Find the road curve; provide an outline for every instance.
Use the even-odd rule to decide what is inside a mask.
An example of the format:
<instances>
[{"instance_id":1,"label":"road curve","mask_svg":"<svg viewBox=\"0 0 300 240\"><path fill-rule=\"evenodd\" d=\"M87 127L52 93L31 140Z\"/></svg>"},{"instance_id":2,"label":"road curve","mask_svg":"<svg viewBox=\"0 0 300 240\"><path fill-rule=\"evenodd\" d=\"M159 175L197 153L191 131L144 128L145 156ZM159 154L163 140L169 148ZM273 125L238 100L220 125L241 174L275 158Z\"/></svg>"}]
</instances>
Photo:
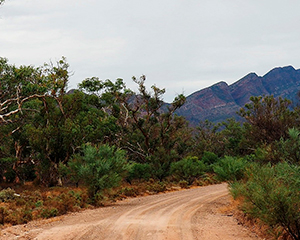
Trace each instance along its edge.
<instances>
[{"instance_id":1,"label":"road curve","mask_svg":"<svg viewBox=\"0 0 300 240\"><path fill-rule=\"evenodd\" d=\"M228 199L228 190L226 184L220 184L202 187L187 190L143 197L128 199L108 207L67 215L59 220L44 224L34 223L23 226L23 231L20 226L8 228L0 236L1 239L13 239L12 236L16 237L15 239L58 240L78 239L82 240L86 239L129 240L145 240L149 239L162 240L166 240L223 239L258 239L255 235L236 223L232 217L220 214L216 209L220 204Z\"/></svg>"}]
</instances>

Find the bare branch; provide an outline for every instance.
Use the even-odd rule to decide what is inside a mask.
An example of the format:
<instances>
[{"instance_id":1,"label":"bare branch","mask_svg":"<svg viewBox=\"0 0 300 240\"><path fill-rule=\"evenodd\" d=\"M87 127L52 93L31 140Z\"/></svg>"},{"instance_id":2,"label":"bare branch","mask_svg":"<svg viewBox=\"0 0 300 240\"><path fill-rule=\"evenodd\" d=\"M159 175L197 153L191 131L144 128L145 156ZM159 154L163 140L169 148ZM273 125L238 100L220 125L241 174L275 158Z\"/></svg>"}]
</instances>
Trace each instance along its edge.
<instances>
[{"instance_id":1,"label":"bare branch","mask_svg":"<svg viewBox=\"0 0 300 240\"><path fill-rule=\"evenodd\" d=\"M0 113L3 112L8 109L9 105L10 105L14 102L18 103L17 104L17 109L13 110L10 111L10 112L2 114L0 114L0 124L12 123L10 122L13 122L9 119L6 119L13 115L19 113L17 112L22 112L22 107L25 102L31 100L29 99L38 98L43 98L47 95L34 94L30 96L26 97L22 99L21 98L19 95L19 93L20 89L18 87L17 92L17 98L9 99L4 102L0 104Z\"/></svg>"}]
</instances>

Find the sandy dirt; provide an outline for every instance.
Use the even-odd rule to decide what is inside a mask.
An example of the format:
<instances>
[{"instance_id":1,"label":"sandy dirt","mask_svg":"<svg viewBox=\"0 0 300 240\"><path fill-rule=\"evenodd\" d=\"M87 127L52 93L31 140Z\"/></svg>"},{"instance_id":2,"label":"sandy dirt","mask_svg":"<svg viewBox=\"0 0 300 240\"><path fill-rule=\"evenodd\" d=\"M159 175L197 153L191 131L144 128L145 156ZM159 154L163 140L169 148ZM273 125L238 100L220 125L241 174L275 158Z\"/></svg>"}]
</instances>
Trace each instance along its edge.
<instances>
[{"instance_id":1,"label":"sandy dirt","mask_svg":"<svg viewBox=\"0 0 300 240\"><path fill-rule=\"evenodd\" d=\"M210 186L144 197L129 199L119 202L107 207L70 214L62 217L45 221L32 222L28 224L10 227L3 230L0 235L0 239L16 239L59 240L78 239L82 240L86 239L129 240L146 240L150 239L161 240L192 240L196 239L207 240L242 240L259 239L256 235L247 228L239 224L232 215L220 210L230 203L230 199L226 183Z\"/></svg>"}]
</instances>

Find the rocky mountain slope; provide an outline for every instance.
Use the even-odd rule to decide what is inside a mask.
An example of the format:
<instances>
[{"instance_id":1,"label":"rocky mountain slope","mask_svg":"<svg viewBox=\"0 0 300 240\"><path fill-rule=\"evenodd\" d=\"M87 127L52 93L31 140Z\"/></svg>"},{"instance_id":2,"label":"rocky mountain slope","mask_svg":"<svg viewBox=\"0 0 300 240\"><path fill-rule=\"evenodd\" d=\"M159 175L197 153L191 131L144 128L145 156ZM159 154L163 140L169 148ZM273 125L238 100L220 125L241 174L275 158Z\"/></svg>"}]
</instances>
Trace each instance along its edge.
<instances>
[{"instance_id":1,"label":"rocky mountain slope","mask_svg":"<svg viewBox=\"0 0 300 240\"><path fill-rule=\"evenodd\" d=\"M194 126L198 124L199 122L207 119L213 122L219 122L231 117L238 118L236 112L248 102L251 96L256 96L273 95L276 97L281 97L289 99L293 101L297 100L297 94L300 89L300 69L297 70L290 66L280 67L273 69L263 76L259 76L254 73L250 73L236 82L230 85L224 82L220 82L202 90L196 92L188 96L186 102L177 112L177 114L183 116Z\"/></svg>"}]
</instances>

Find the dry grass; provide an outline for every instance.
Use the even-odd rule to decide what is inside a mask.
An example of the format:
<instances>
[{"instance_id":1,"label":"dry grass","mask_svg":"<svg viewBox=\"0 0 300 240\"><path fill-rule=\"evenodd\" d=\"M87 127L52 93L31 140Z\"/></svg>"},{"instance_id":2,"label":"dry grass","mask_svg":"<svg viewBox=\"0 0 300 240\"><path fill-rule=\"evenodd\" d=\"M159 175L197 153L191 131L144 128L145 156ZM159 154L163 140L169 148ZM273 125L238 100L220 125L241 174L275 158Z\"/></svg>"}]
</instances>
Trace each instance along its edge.
<instances>
[{"instance_id":1,"label":"dry grass","mask_svg":"<svg viewBox=\"0 0 300 240\"><path fill-rule=\"evenodd\" d=\"M30 182L23 185L15 185L9 184L1 185L0 192L10 187L16 195L10 199L0 200L0 228L9 225L23 224L33 220L42 219L51 219L55 217L63 215L69 212L75 212L87 208L93 208L96 206L108 205L112 202L124 199L129 197L133 197L157 194L163 192L177 191L183 188L187 188L211 184L216 182L212 178L208 177L204 179L196 180L192 186L189 186L181 182L177 183L169 181L165 182L161 182L151 179L148 181L132 181L131 184L124 182L120 187L104 191L101 196L102 196L97 203L93 202L88 196L86 187L77 188L73 187L55 187L49 188L41 186L37 186Z\"/></svg>"}]
</instances>

